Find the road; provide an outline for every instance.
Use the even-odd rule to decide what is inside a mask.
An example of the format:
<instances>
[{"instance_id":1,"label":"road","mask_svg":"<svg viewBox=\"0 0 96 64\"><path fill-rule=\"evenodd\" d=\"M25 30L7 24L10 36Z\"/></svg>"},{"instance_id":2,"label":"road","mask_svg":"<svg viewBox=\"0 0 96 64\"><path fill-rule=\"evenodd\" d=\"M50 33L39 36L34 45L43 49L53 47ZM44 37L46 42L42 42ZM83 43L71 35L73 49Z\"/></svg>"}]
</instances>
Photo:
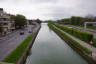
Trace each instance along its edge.
<instances>
[{"instance_id":1,"label":"road","mask_svg":"<svg viewBox=\"0 0 96 64\"><path fill-rule=\"evenodd\" d=\"M26 38L28 35L33 34L28 32L29 30L23 30L24 31L24 35L20 35L20 33L22 30L19 30L15 32L5 37L4 36L2 40L0 40L0 60L2 60L11 52L15 49L16 49L16 47L22 43ZM38 26L35 27L37 28L31 29L31 31L32 29L35 33L38 28ZM30 29L30 27L33 28L33 26L28 26L28 28L26 29Z\"/></svg>"}]
</instances>

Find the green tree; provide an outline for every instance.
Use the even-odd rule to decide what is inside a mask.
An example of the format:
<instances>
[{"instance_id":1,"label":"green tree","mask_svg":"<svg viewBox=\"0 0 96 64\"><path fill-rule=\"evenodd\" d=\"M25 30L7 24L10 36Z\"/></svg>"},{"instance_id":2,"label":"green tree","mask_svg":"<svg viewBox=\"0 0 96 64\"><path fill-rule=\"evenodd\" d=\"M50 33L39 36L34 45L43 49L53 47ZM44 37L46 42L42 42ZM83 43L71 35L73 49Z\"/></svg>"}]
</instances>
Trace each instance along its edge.
<instances>
[{"instance_id":1,"label":"green tree","mask_svg":"<svg viewBox=\"0 0 96 64\"><path fill-rule=\"evenodd\" d=\"M72 16L71 19L71 24L76 25L82 25L82 23L83 17L76 16Z\"/></svg>"},{"instance_id":2,"label":"green tree","mask_svg":"<svg viewBox=\"0 0 96 64\"><path fill-rule=\"evenodd\" d=\"M76 23L76 18L77 17L73 16L71 18L71 24L75 25Z\"/></svg>"},{"instance_id":3,"label":"green tree","mask_svg":"<svg viewBox=\"0 0 96 64\"><path fill-rule=\"evenodd\" d=\"M36 19L37 23L41 23L42 21L38 19L37 20Z\"/></svg>"},{"instance_id":4,"label":"green tree","mask_svg":"<svg viewBox=\"0 0 96 64\"><path fill-rule=\"evenodd\" d=\"M70 18L66 18L62 19L56 21L59 23L64 24L70 24Z\"/></svg>"},{"instance_id":5,"label":"green tree","mask_svg":"<svg viewBox=\"0 0 96 64\"><path fill-rule=\"evenodd\" d=\"M15 16L10 17L15 20L15 27L17 28L21 28L25 26L26 24L27 26L27 21L25 16L19 14Z\"/></svg>"}]
</instances>

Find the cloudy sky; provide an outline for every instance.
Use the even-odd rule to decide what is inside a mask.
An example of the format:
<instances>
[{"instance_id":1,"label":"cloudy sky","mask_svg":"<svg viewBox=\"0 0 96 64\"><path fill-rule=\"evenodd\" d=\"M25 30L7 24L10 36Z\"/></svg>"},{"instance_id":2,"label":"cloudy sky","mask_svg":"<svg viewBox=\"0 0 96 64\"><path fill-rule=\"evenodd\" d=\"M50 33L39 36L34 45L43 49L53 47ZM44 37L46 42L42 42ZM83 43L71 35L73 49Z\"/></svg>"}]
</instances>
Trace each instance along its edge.
<instances>
[{"instance_id":1,"label":"cloudy sky","mask_svg":"<svg viewBox=\"0 0 96 64\"><path fill-rule=\"evenodd\" d=\"M25 15L28 19L32 19L30 18L34 19L38 18L42 20L54 19L67 18L65 17L76 16L85 16L89 14L94 15L96 15L96 0L0 0L0 8L4 8L5 11L12 14L21 14Z\"/></svg>"}]
</instances>

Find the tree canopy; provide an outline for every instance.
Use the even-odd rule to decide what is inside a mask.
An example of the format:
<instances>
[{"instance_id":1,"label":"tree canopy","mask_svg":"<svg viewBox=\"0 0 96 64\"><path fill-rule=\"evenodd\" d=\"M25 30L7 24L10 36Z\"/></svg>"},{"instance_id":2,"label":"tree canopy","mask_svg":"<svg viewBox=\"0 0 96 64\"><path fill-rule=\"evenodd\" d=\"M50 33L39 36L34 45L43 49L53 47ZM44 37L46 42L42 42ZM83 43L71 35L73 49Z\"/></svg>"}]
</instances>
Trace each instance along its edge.
<instances>
[{"instance_id":1,"label":"tree canopy","mask_svg":"<svg viewBox=\"0 0 96 64\"><path fill-rule=\"evenodd\" d=\"M65 23L69 24L67 23L74 25L84 25L84 22L96 22L96 17L85 17L75 16L71 16L73 17L61 19L56 22L61 23L67 24Z\"/></svg>"},{"instance_id":2,"label":"tree canopy","mask_svg":"<svg viewBox=\"0 0 96 64\"><path fill-rule=\"evenodd\" d=\"M22 15L18 14L15 16L10 17L15 20L15 26L16 28L20 28L24 27L27 23L26 17Z\"/></svg>"}]
</instances>

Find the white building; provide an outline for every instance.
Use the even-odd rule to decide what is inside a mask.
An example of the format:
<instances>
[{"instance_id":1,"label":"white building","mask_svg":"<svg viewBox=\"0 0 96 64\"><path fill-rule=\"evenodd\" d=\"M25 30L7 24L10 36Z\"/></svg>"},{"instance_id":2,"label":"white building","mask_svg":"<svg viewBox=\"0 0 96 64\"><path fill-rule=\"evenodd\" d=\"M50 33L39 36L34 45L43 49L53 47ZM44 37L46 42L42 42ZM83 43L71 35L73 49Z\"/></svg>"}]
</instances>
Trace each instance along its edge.
<instances>
[{"instance_id":1,"label":"white building","mask_svg":"<svg viewBox=\"0 0 96 64\"><path fill-rule=\"evenodd\" d=\"M3 34L9 33L10 32L15 29L15 25L13 20L11 19L11 15L6 13L6 12L3 11L3 8L0 8L0 27L4 28L3 29Z\"/></svg>"}]
</instances>

